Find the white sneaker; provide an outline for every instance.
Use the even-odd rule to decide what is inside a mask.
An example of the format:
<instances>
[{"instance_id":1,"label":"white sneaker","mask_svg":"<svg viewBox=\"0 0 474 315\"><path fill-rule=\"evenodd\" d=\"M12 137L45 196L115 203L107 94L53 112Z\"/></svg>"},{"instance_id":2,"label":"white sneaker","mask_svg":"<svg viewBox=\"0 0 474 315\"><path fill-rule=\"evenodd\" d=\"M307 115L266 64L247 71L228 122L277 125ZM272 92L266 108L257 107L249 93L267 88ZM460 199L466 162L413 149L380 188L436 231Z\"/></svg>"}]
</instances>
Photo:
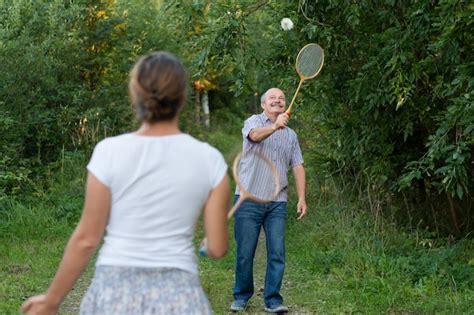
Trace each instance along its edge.
<instances>
[{"instance_id":1,"label":"white sneaker","mask_svg":"<svg viewBox=\"0 0 474 315\"><path fill-rule=\"evenodd\" d=\"M282 305L279 305L271 307L265 307L265 311L269 313L287 313L289 310L287 306L280 304Z\"/></svg>"},{"instance_id":2,"label":"white sneaker","mask_svg":"<svg viewBox=\"0 0 474 315\"><path fill-rule=\"evenodd\" d=\"M235 301L231 304L230 309L231 311L236 312L240 311L244 311L247 305L247 302L243 300L238 300L236 301Z\"/></svg>"}]
</instances>

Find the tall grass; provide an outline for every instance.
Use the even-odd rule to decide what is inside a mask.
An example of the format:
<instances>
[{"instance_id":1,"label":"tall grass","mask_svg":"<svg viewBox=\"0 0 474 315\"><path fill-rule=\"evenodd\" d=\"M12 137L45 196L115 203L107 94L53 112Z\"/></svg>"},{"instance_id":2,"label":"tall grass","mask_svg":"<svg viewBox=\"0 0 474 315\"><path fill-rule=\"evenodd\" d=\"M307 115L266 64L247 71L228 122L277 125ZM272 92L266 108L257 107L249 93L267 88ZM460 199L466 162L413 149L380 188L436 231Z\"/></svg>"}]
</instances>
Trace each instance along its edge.
<instances>
[{"instance_id":1,"label":"tall grass","mask_svg":"<svg viewBox=\"0 0 474 315\"><path fill-rule=\"evenodd\" d=\"M287 249L286 271L282 293L292 312L318 314L360 313L375 314L388 313L417 314L421 313L464 314L474 313L472 306L474 302L474 241L466 239L454 243L449 239L434 239L432 233L425 230L405 230L384 217L374 215L372 209L366 209L367 203L359 201L337 184L340 178L331 177L327 178L310 177L308 194L309 214L303 222L295 219L295 193L291 188L286 239ZM214 309L219 314L226 313L232 300L232 293L235 253L235 244L232 242L230 255L220 261L202 260L200 264L202 281ZM247 313L263 312L262 292L266 258L264 243L258 245L255 270L255 296L250 301Z\"/></svg>"},{"instance_id":2,"label":"tall grass","mask_svg":"<svg viewBox=\"0 0 474 315\"><path fill-rule=\"evenodd\" d=\"M27 297L41 292L46 289L55 272L67 241L81 213L85 173L84 164L84 154L63 152L61 160L48 166L45 172L50 179L48 183L40 183L23 194L0 198L0 314L17 314L22 301Z\"/></svg>"}]
</instances>

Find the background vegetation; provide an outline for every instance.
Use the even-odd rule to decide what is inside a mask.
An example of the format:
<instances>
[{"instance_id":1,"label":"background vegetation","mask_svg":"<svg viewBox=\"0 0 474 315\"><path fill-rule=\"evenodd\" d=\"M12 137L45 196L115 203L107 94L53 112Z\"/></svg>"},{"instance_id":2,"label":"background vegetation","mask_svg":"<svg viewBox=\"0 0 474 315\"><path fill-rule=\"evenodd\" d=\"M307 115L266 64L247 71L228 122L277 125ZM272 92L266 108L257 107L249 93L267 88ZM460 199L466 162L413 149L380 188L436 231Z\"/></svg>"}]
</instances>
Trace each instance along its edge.
<instances>
[{"instance_id":1,"label":"background vegetation","mask_svg":"<svg viewBox=\"0 0 474 315\"><path fill-rule=\"evenodd\" d=\"M45 288L59 258L62 245L80 215L84 167L97 140L135 128L127 97L128 72L138 56L157 49L175 52L187 66L190 79L189 100L182 122L183 130L218 147L230 159L240 145L240 129L244 118L259 111L259 95L271 86L279 86L291 97L299 80L293 67L297 52L307 42L317 42L325 49L326 59L321 76L303 85L290 126L297 131L303 148L309 182L308 202L313 213L304 224L289 223L290 263L286 286L290 302L304 310L327 312L466 312L473 299L473 288L474 147L473 4L466 1L369 1L323 0L275 1L199 0L187 1L0 0L0 180L0 223L2 279L0 286L0 310L15 312L22 298ZM220 263L202 261L203 282L218 285L216 279L227 279L221 291L208 284L214 308L223 311L227 307L232 279L225 278L233 263L232 254ZM285 33L279 23L282 17L292 18L296 28ZM209 99L209 115L200 107ZM52 257L34 265L34 257Z\"/></svg>"}]
</instances>

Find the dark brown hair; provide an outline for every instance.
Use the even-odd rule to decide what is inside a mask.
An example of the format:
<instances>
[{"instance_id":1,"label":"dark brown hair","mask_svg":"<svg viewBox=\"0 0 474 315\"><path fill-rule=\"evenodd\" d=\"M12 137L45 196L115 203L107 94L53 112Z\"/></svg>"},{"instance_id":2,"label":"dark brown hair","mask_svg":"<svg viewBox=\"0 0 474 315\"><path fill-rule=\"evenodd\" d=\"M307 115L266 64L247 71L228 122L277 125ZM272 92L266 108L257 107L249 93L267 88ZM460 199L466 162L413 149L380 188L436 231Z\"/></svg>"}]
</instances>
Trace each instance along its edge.
<instances>
[{"instance_id":1,"label":"dark brown hair","mask_svg":"<svg viewBox=\"0 0 474 315\"><path fill-rule=\"evenodd\" d=\"M165 52L154 52L140 58L135 65L130 74L129 92L132 103L136 111L139 120L150 123L169 120L175 118L180 109L184 104L186 100L186 93L187 81L185 69L179 60L172 54Z\"/></svg>"}]
</instances>

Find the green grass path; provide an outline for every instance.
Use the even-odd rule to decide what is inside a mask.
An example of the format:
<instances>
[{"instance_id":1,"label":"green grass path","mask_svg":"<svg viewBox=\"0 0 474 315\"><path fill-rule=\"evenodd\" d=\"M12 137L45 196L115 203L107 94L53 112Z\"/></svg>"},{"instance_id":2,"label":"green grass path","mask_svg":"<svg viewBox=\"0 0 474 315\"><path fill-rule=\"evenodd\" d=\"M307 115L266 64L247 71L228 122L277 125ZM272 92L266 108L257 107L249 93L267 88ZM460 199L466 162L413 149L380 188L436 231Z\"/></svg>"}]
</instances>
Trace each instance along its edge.
<instances>
[{"instance_id":1,"label":"green grass path","mask_svg":"<svg viewBox=\"0 0 474 315\"><path fill-rule=\"evenodd\" d=\"M266 265L266 260L265 237L262 229L257 248L254 265L254 280L256 293L249 303L247 310L244 312L239 312L239 314L264 314L263 293L264 280ZM76 284L74 288L68 295L62 305L59 314L61 315L78 314L81 301L89 285L93 275L94 267L92 262ZM230 305L232 298L232 289L234 276L232 271L227 273L226 282L228 286L226 292L228 296L227 303L217 305L213 305L217 314L236 314L226 310ZM289 305L290 309L290 314L310 314L311 312L305 310L302 306L296 305ZM284 296L288 282L285 278L282 293ZM211 304L215 304L220 303L210 295ZM202 281L203 283L209 280L204 278ZM233 242L231 243L235 246Z\"/></svg>"},{"instance_id":2,"label":"green grass path","mask_svg":"<svg viewBox=\"0 0 474 315\"><path fill-rule=\"evenodd\" d=\"M309 205L309 215L302 221L297 221L292 214L296 206L290 203L286 234L286 270L281 293L292 314L474 314L474 241L467 239L448 244L444 239L431 239L421 231L405 231L390 223L375 222L368 213L351 205L314 203ZM13 205L6 210L12 215L1 228L0 257L0 314L18 314L18 309L26 297L43 292L48 286L57 268L73 225L45 215L54 207ZM199 258L200 279L215 314L229 314L234 277L235 245L231 221L229 228L231 242L228 255L220 260ZM250 301L246 314L262 314L264 305L262 295L266 261L266 253L262 236L257 249L254 268L256 294ZM81 300L90 282L94 267L92 261L89 266L61 307L60 314L77 314ZM196 250L203 235L202 223L198 226L195 240Z\"/></svg>"}]
</instances>

